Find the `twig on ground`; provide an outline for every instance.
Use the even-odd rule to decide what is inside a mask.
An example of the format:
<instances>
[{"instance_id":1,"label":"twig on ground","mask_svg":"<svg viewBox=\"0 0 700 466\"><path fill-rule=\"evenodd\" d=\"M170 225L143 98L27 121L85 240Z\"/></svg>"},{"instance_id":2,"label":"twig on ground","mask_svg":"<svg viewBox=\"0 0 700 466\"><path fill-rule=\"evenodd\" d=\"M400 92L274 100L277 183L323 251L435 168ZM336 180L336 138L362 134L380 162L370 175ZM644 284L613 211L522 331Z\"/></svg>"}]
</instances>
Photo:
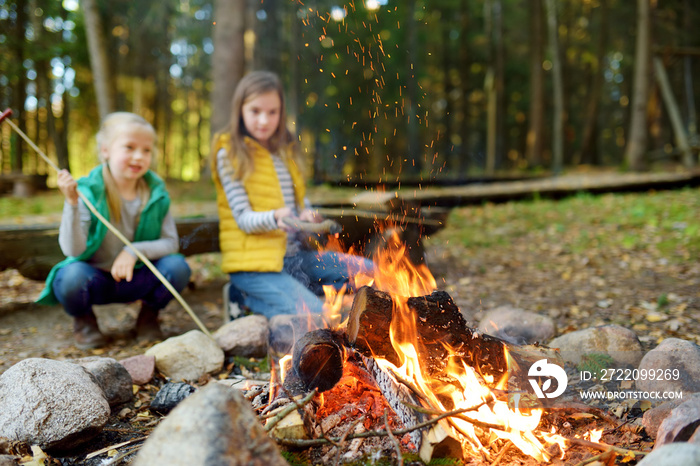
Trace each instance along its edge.
<instances>
[{"instance_id":1,"label":"twig on ground","mask_svg":"<svg viewBox=\"0 0 700 466\"><path fill-rule=\"evenodd\" d=\"M645 452L623 448L603 443L589 441L584 439L564 437L564 439L572 444L600 450L602 453L579 463L575 466L583 466L599 459L603 458L611 452L626 456L630 455L637 456L645 456L650 452Z\"/></svg>"},{"instance_id":2,"label":"twig on ground","mask_svg":"<svg viewBox=\"0 0 700 466\"><path fill-rule=\"evenodd\" d=\"M449 412L452 413L449 417L456 417L470 423L483 429L488 429L507 430L504 426L500 425L487 423L482 421L472 419L466 416L460 415L463 413L476 410L488 402L483 402L477 405L467 408L463 408ZM435 415L439 416L445 414L445 412L440 410L433 410L419 406L404 402L403 403L404 405L424 414Z\"/></svg>"},{"instance_id":3,"label":"twig on ground","mask_svg":"<svg viewBox=\"0 0 700 466\"><path fill-rule=\"evenodd\" d=\"M310 402L316 394L318 390L314 389L308 395L298 402L296 400L292 400L292 402L273 417L271 419L265 426L265 431L270 432L274 427L274 426L290 413L296 409L300 409Z\"/></svg>"},{"instance_id":4,"label":"twig on ground","mask_svg":"<svg viewBox=\"0 0 700 466\"><path fill-rule=\"evenodd\" d=\"M264 392L264 388L263 387L259 387L259 388L248 391L244 396L245 400L251 401L257 396Z\"/></svg>"},{"instance_id":5,"label":"twig on ground","mask_svg":"<svg viewBox=\"0 0 700 466\"><path fill-rule=\"evenodd\" d=\"M131 444L137 442L145 440L147 436L136 438L100 449L91 453L86 456L86 460L107 452L111 450L115 450L123 446Z\"/></svg>"},{"instance_id":6,"label":"twig on ground","mask_svg":"<svg viewBox=\"0 0 700 466\"><path fill-rule=\"evenodd\" d=\"M388 420L388 415L386 411L384 414L384 423L387 434L391 441L394 446L397 456L398 466L403 466L404 463L403 458L401 451L401 446L396 437L392 433Z\"/></svg>"},{"instance_id":7,"label":"twig on ground","mask_svg":"<svg viewBox=\"0 0 700 466\"><path fill-rule=\"evenodd\" d=\"M455 416L473 409L474 408L466 408L443 413L436 417L407 428L399 429L392 433L400 436L413 431L422 429L432 425L448 417ZM292 439L276 438L277 442L284 445L298 447L302 448L318 446L330 443L328 439ZM383 437L389 434L385 431L378 431L375 430L363 432L358 434L352 434L347 438ZM503 431L503 426L492 426L496 428ZM338 441L338 438L332 438L333 441Z\"/></svg>"},{"instance_id":8,"label":"twig on ground","mask_svg":"<svg viewBox=\"0 0 700 466\"><path fill-rule=\"evenodd\" d=\"M511 440L508 440L501 450L498 453L496 457L492 463L491 462L491 466L497 466L508 450L513 444Z\"/></svg>"},{"instance_id":9,"label":"twig on ground","mask_svg":"<svg viewBox=\"0 0 700 466\"><path fill-rule=\"evenodd\" d=\"M608 414L604 411L602 409L587 405L583 403L569 401L567 402L558 403L552 407L552 411L556 410L559 411L580 413L583 412L591 414L599 418L616 427L620 426L620 421L616 418Z\"/></svg>"},{"instance_id":10,"label":"twig on ground","mask_svg":"<svg viewBox=\"0 0 700 466\"><path fill-rule=\"evenodd\" d=\"M339 466L340 462L340 456L342 444L345 442L349 434L354 430L357 425L365 419L365 415L364 415L357 419L348 426L338 442L334 442L330 439L324 435L324 436L336 449L335 461L334 464Z\"/></svg>"}]
</instances>

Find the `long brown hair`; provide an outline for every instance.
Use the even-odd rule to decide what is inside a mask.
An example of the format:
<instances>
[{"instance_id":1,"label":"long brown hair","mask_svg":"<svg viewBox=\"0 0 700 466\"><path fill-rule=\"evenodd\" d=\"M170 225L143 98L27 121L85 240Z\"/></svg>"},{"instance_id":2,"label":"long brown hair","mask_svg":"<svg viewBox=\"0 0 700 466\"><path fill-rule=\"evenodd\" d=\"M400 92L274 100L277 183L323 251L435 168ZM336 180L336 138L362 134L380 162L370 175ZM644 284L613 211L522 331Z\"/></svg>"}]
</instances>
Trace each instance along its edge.
<instances>
[{"instance_id":1,"label":"long brown hair","mask_svg":"<svg viewBox=\"0 0 700 466\"><path fill-rule=\"evenodd\" d=\"M99 130L96 136L98 156L103 166L102 172L110 215L110 218L117 222L121 221L121 209L122 205L121 198L118 188L107 163L102 154L102 149L113 142L118 133L117 129L122 126L127 125L138 125L152 133L154 141L152 160L152 164L156 157L156 132L152 125L139 115L128 112L114 112L105 117ZM144 207L150 196L150 189L142 176L137 183L137 193L141 200L141 208Z\"/></svg>"},{"instance_id":2,"label":"long brown hair","mask_svg":"<svg viewBox=\"0 0 700 466\"><path fill-rule=\"evenodd\" d=\"M243 180L254 171L252 155L245 141L245 136L250 136L245 127L242 116L242 107L250 99L269 92L276 92L279 96L281 104L280 111L280 118L278 126L268 142L271 153L277 153L287 162L292 160L301 168L298 153L295 148L293 137L286 125L287 116L283 85L278 75L268 71L254 71L245 75L238 83L232 99L231 115L228 125L220 132L215 135L212 145L212 156L215 162L217 156L216 151L216 142L221 135L226 133L230 134L232 148L228 155L235 169L233 177L237 180Z\"/></svg>"}]
</instances>

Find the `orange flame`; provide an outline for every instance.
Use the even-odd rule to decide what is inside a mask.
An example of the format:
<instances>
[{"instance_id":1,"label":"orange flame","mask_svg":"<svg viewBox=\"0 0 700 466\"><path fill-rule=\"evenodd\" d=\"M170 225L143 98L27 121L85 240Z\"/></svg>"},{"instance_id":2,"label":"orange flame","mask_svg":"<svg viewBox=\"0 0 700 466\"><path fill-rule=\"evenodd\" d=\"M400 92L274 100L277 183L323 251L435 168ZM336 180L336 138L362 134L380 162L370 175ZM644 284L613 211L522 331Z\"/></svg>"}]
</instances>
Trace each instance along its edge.
<instances>
[{"instance_id":1,"label":"orange flame","mask_svg":"<svg viewBox=\"0 0 700 466\"><path fill-rule=\"evenodd\" d=\"M390 295L394 302L393 317L390 329L390 338L402 366L396 367L386 360L376 360L379 364L414 384L429 401L429 408L445 412L453 409L472 408L459 417L451 417L441 423L462 441L465 453L479 454L485 452L486 448L480 441L472 421L497 426L489 429L492 436L509 440L523 452L544 463L551 458L535 435L542 413L540 409L522 410L506 401L496 400L480 375L451 352L446 372L453 381L449 383L424 375L418 351L418 334L415 314L407 305L408 297L428 295L436 289L436 281L425 264L414 265L408 258L406 247L394 233L387 240L386 248L375 256L378 271L375 277L374 286ZM499 383L502 390L507 387L507 374ZM446 406L444 400L449 400L451 406Z\"/></svg>"}]
</instances>

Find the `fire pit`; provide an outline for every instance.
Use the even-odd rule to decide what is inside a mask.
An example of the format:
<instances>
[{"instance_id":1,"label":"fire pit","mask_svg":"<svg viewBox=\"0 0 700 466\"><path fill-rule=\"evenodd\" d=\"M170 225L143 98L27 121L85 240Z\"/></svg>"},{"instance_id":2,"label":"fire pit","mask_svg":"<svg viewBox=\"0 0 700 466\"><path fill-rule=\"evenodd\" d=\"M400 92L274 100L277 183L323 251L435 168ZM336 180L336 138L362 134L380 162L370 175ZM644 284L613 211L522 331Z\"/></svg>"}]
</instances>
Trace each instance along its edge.
<instances>
[{"instance_id":1,"label":"fire pit","mask_svg":"<svg viewBox=\"0 0 700 466\"><path fill-rule=\"evenodd\" d=\"M560 361L557 352L544 347L514 345L469 327L460 311L446 292L436 290L436 283L425 264L415 265L407 259L403 245L395 239L376 258L379 271L373 284L361 287L355 294L347 318L333 327L311 331L296 341L292 354L282 360L270 387L270 404L261 409L268 429L280 444L295 448L309 448L316 464L355 460L363 456L393 456L401 463L405 454L416 454L426 464L433 458L445 457L496 464L511 447L534 464L547 463L559 456L573 443L600 448L599 440L602 429L589 432L577 439L566 438L559 433L555 418L568 407L560 404L557 409L532 393L537 382L547 391L551 383L544 373L532 375L532 371ZM611 420L601 411L582 405L573 407L592 418ZM550 408L554 419L543 422L543 418Z\"/></svg>"}]
</instances>

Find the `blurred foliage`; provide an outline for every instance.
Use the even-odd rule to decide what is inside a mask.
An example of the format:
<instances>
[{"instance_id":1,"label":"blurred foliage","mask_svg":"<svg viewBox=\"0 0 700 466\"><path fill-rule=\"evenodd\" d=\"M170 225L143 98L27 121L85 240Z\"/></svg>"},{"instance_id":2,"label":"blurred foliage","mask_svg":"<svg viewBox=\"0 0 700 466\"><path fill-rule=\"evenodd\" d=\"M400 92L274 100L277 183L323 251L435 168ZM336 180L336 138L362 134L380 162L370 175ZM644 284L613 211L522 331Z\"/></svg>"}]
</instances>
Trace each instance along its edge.
<instances>
[{"instance_id":1,"label":"blurred foliage","mask_svg":"<svg viewBox=\"0 0 700 466\"><path fill-rule=\"evenodd\" d=\"M545 109L545 141L551 140L550 59L545 56L545 101L530 101L529 62L531 51L530 2L515 0L494 1L502 13L503 25L494 38L485 34L485 3L463 0L371 0L344 2L325 0L248 0L246 59L248 68L270 68L280 73L287 86L294 131L300 135L314 181L386 182L401 179L463 179L484 173L487 97L484 87L491 61L490 40L502 41L505 64L503 142L498 171L544 169L525 159L529 107L535 105ZM167 177L194 181L205 175L209 143L213 6L212 0L183 0L176 2L138 2L98 0L117 86L117 108L141 113L155 124L160 137L158 171ZM96 163L93 140L98 119L83 16L77 0L0 0L0 107L14 109L32 139L53 158L57 137L49 125L48 111L58 118L66 116L70 166L75 175L83 175ZM559 37L563 54L568 117L565 128L566 164L580 164L574 157L582 143L584 121L593 75L604 75L604 87L598 111L594 160L603 165L621 165L628 120L636 10L634 3L617 0L577 0L561 3ZM657 4L653 12L655 45L666 47L696 47L700 38L683 25L697 23L700 8L692 2L673 0ZM651 128L650 151L665 158L673 156L673 138L658 96L650 101ZM700 92L688 93L683 73L697 74L700 61L693 59L687 71L676 55L668 56L669 75L680 102L690 102ZM19 143L6 124L0 127L0 173L14 169L11 155ZM25 145L22 152L24 172L53 174ZM43 59L50 61L49 90L41 90L37 64ZM605 23L609 25L601 55L598 41ZM548 141L540 160L549 165Z\"/></svg>"}]
</instances>

